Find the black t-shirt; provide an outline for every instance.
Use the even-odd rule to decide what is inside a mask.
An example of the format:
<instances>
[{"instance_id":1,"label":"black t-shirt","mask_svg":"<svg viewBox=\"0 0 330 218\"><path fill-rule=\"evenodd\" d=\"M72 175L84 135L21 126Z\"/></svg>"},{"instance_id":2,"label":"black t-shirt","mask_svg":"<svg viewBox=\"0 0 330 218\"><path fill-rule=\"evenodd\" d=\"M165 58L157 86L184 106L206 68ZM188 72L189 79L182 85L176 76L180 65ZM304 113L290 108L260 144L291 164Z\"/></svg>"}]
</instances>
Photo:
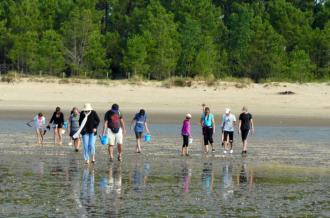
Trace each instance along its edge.
<instances>
[{"instance_id":1,"label":"black t-shirt","mask_svg":"<svg viewBox=\"0 0 330 218\"><path fill-rule=\"evenodd\" d=\"M54 112L51 118L50 123L55 123L53 124L57 125L58 128L62 128L62 127L64 123L64 116L62 112Z\"/></svg>"},{"instance_id":2,"label":"black t-shirt","mask_svg":"<svg viewBox=\"0 0 330 218\"><path fill-rule=\"evenodd\" d=\"M239 119L241 122L241 130L250 130L251 124L252 115L249 113L241 113L239 117Z\"/></svg>"}]
</instances>

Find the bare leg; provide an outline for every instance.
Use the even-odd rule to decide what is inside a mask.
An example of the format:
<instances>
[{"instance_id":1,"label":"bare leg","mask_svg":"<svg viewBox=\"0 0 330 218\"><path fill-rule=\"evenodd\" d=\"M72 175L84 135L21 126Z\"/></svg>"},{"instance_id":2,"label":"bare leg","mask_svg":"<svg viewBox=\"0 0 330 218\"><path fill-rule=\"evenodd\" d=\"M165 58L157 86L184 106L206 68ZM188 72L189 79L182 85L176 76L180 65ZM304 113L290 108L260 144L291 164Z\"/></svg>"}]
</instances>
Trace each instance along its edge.
<instances>
[{"instance_id":1,"label":"bare leg","mask_svg":"<svg viewBox=\"0 0 330 218\"><path fill-rule=\"evenodd\" d=\"M79 139L75 139L74 142L74 147L76 151L79 150L80 146L80 139L78 138Z\"/></svg>"},{"instance_id":2,"label":"bare leg","mask_svg":"<svg viewBox=\"0 0 330 218\"><path fill-rule=\"evenodd\" d=\"M138 150L140 153L142 149L141 148L141 138L139 138L138 141Z\"/></svg>"},{"instance_id":3,"label":"bare leg","mask_svg":"<svg viewBox=\"0 0 330 218\"><path fill-rule=\"evenodd\" d=\"M137 153L141 152L141 138L137 138L136 141L137 144L136 147L137 145L136 150Z\"/></svg>"},{"instance_id":4,"label":"bare leg","mask_svg":"<svg viewBox=\"0 0 330 218\"><path fill-rule=\"evenodd\" d=\"M113 160L114 156L113 158L113 145L109 145L108 148L108 152L111 160Z\"/></svg>"},{"instance_id":5,"label":"bare leg","mask_svg":"<svg viewBox=\"0 0 330 218\"><path fill-rule=\"evenodd\" d=\"M43 129L40 129L39 131L40 137L41 141L40 139L41 145L43 145L44 136L43 133Z\"/></svg>"},{"instance_id":6,"label":"bare leg","mask_svg":"<svg viewBox=\"0 0 330 218\"><path fill-rule=\"evenodd\" d=\"M56 146L57 142L57 128L55 128L54 131L54 143Z\"/></svg>"},{"instance_id":7,"label":"bare leg","mask_svg":"<svg viewBox=\"0 0 330 218\"><path fill-rule=\"evenodd\" d=\"M185 155L184 154L184 147L182 147L181 152L181 156Z\"/></svg>"},{"instance_id":8,"label":"bare leg","mask_svg":"<svg viewBox=\"0 0 330 218\"><path fill-rule=\"evenodd\" d=\"M208 153L208 145L205 145L205 153Z\"/></svg>"},{"instance_id":9,"label":"bare leg","mask_svg":"<svg viewBox=\"0 0 330 218\"><path fill-rule=\"evenodd\" d=\"M124 145L121 144L116 145L118 146L118 156L121 160L122 154L122 146Z\"/></svg>"},{"instance_id":10,"label":"bare leg","mask_svg":"<svg viewBox=\"0 0 330 218\"><path fill-rule=\"evenodd\" d=\"M40 141L40 134L39 129L36 130L37 144L38 144L42 143Z\"/></svg>"},{"instance_id":11,"label":"bare leg","mask_svg":"<svg viewBox=\"0 0 330 218\"><path fill-rule=\"evenodd\" d=\"M246 151L247 149L247 140L244 140L243 143L243 151Z\"/></svg>"},{"instance_id":12,"label":"bare leg","mask_svg":"<svg viewBox=\"0 0 330 218\"><path fill-rule=\"evenodd\" d=\"M58 133L59 145L62 145L62 128L59 128L57 129Z\"/></svg>"}]
</instances>

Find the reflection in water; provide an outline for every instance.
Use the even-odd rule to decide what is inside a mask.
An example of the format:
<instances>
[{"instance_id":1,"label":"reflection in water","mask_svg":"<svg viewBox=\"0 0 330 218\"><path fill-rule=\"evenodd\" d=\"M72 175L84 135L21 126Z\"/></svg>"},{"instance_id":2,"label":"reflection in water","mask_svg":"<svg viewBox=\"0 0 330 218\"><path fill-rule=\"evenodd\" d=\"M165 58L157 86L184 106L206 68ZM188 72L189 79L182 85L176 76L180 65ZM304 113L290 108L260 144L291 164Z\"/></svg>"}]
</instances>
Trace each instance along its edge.
<instances>
[{"instance_id":1,"label":"reflection in water","mask_svg":"<svg viewBox=\"0 0 330 218\"><path fill-rule=\"evenodd\" d=\"M138 161L137 163L136 161L135 166L133 172L132 178L133 182L133 190L137 192L141 191L143 187L147 184L147 180L150 172L150 164L148 163L144 163L142 169L141 167Z\"/></svg>"},{"instance_id":2,"label":"reflection in water","mask_svg":"<svg viewBox=\"0 0 330 218\"><path fill-rule=\"evenodd\" d=\"M43 161L39 161L32 164L32 172L36 175L40 177L40 178L43 177L44 173L44 163Z\"/></svg>"},{"instance_id":3,"label":"reflection in water","mask_svg":"<svg viewBox=\"0 0 330 218\"><path fill-rule=\"evenodd\" d=\"M246 163L243 163L240 170L239 175L237 179L237 181L238 185L242 188L245 188L247 184L249 189L251 191L254 181L254 177L252 169L251 168L249 172L248 169L248 168Z\"/></svg>"},{"instance_id":4,"label":"reflection in water","mask_svg":"<svg viewBox=\"0 0 330 218\"><path fill-rule=\"evenodd\" d=\"M202 178L202 185L203 191L205 191L209 196L212 193L213 189L213 177L212 162L207 163L206 161L203 165Z\"/></svg>"},{"instance_id":5,"label":"reflection in water","mask_svg":"<svg viewBox=\"0 0 330 218\"><path fill-rule=\"evenodd\" d=\"M80 197L82 204L87 213L87 214L91 214L94 212L93 209L95 205L95 187L94 168L92 167L90 168L86 166L83 171L82 186Z\"/></svg>"},{"instance_id":6,"label":"reflection in water","mask_svg":"<svg viewBox=\"0 0 330 218\"><path fill-rule=\"evenodd\" d=\"M115 164L110 164L107 174L107 177L102 177L100 180L100 187L101 191L103 208L105 209L104 214L106 216L112 217L117 216L120 214L121 203L122 185L122 180L121 163Z\"/></svg>"},{"instance_id":7,"label":"reflection in water","mask_svg":"<svg viewBox=\"0 0 330 218\"><path fill-rule=\"evenodd\" d=\"M183 186L183 192L185 193L189 193L190 179L192 175L192 170L188 167L187 163L185 163L182 169Z\"/></svg>"},{"instance_id":8,"label":"reflection in water","mask_svg":"<svg viewBox=\"0 0 330 218\"><path fill-rule=\"evenodd\" d=\"M233 189L232 172L232 164L227 162L223 168L222 177L223 187L222 196L224 200L227 200L233 196Z\"/></svg>"}]
</instances>

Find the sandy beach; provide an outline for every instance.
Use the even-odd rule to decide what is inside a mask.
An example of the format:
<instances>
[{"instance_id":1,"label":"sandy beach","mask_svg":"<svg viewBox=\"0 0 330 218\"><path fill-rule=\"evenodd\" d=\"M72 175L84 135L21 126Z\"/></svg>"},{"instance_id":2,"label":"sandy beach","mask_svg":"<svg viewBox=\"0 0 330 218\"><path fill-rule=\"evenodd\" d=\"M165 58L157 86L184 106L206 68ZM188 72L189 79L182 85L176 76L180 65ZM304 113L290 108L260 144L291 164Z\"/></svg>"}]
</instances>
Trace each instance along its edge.
<instances>
[{"instance_id":1,"label":"sandy beach","mask_svg":"<svg viewBox=\"0 0 330 218\"><path fill-rule=\"evenodd\" d=\"M162 86L160 82L153 82L138 84L130 84L126 81L114 81L107 85L102 85L94 83L86 84L71 83L67 84L60 84L56 81L49 83L32 82L27 80L23 80L17 83L0 83L0 118L10 118L18 116L24 116L28 117L35 112L42 111L49 114L58 104L64 111L68 111L74 106L82 107L85 102L90 102L101 114L115 102L121 106L121 110L127 114L132 114L140 108L145 108L151 115L162 115L152 117L158 121L165 121L174 120L188 112L198 116L201 110L201 104L205 103L218 118L226 107L230 107L234 113L238 115L243 105L247 106L253 115L259 118L259 122L264 123L278 124L293 123L299 125L327 125L330 121L330 86L326 84L295 84L287 83L265 84L252 84L245 88L237 88L234 83L226 82L221 82L217 86L195 85L191 87L177 87L167 88ZM281 95L277 93L285 91L293 91L294 95Z\"/></svg>"}]
</instances>

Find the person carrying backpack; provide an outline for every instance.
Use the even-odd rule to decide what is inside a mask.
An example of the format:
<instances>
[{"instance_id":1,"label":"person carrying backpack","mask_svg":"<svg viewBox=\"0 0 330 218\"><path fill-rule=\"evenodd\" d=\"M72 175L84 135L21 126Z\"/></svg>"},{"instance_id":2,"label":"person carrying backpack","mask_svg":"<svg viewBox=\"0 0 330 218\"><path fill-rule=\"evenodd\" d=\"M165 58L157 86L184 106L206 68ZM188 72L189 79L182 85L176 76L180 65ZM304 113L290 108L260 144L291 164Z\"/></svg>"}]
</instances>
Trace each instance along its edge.
<instances>
[{"instance_id":1,"label":"person carrying backpack","mask_svg":"<svg viewBox=\"0 0 330 218\"><path fill-rule=\"evenodd\" d=\"M118 147L118 161L121 161L122 159L123 136L125 133L126 135L126 130L124 120L122 115L120 111L119 110L119 105L117 104L113 104L110 110L106 112L104 119L104 123L103 134L108 136L109 143L108 150L110 158L110 161L113 161L114 157L113 156L113 148L116 144Z\"/></svg>"}]
</instances>

